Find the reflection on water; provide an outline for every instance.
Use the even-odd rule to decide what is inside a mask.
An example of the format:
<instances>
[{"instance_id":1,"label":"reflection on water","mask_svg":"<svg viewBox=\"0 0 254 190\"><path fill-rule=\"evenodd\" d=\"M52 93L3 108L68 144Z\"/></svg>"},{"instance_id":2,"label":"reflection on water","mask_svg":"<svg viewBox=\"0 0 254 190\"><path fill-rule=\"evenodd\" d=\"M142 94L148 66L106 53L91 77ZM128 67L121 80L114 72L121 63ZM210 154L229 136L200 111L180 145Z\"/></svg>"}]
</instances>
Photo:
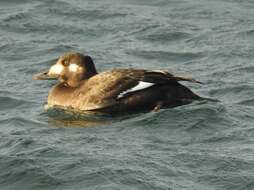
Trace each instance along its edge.
<instances>
[{"instance_id":1,"label":"reflection on water","mask_svg":"<svg viewBox=\"0 0 254 190\"><path fill-rule=\"evenodd\" d=\"M48 121L50 125L60 127L94 127L109 124L133 118L135 118L146 113L152 112L156 112L154 111L150 111L138 113L132 113L114 114L112 115L100 112L92 111L83 111L71 108L68 108L60 106L53 106L45 105L44 107L45 109L43 114L41 115L44 115L50 119ZM202 104L206 102L207 101L198 101L195 103Z\"/></svg>"},{"instance_id":2,"label":"reflection on water","mask_svg":"<svg viewBox=\"0 0 254 190\"><path fill-rule=\"evenodd\" d=\"M111 122L107 120L93 120L79 119L71 120L73 119L57 118L50 118L48 122L49 122L49 126L60 127L94 127L106 124L110 124Z\"/></svg>"},{"instance_id":3,"label":"reflection on water","mask_svg":"<svg viewBox=\"0 0 254 190\"><path fill-rule=\"evenodd\" d=\"M71 109L65 109L58 107L53 107L45 106L45 111L43 114L47 116L49 118L48 123L49 121L49 126L64 127L93 127L112 123L113 118L109 116L103 115L101 113L80 111Z\"/></svg>"}]
</instances>

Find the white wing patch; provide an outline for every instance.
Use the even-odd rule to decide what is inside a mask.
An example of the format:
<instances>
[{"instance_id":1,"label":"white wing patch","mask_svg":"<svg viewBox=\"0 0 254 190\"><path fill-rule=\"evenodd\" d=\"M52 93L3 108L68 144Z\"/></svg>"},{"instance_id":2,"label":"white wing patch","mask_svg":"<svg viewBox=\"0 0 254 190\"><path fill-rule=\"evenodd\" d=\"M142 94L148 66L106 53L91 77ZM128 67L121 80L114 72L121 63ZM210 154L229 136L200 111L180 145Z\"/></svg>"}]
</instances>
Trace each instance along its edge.
<instances>
[{"instance_id":1,"label":"white wing patch","mask_svg":"<svg viewBox=\"0 0 254 190\"><path fill-rule=\"evenodd\" d=\"M135 86L134 87L123 92L118 95L117 98L121 98L126 94L128 93L137 91L145 89L150 87L154 85L155 85L155 83L151 83L147 82L139 81L139 83Z\"/></svg>"}]
</instances>

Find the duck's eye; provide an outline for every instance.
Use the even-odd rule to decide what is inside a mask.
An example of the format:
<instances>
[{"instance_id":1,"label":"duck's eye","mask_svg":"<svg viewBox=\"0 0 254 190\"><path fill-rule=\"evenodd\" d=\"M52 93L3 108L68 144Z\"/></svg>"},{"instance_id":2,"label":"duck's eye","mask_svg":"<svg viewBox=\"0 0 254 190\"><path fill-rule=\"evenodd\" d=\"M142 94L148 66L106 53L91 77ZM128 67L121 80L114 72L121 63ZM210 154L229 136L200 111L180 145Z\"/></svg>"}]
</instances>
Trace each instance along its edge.
<instances>
[{"instance_id":1,"label":"duck's eye","mask_svg":"<svg viewBox=\"0 0 254 190\"><path fill-rule=\"evenodd\" d=\"M69 66L69 61L67 60L65 60L62 62L63 66Z\"/></svg>"}]
</instances>

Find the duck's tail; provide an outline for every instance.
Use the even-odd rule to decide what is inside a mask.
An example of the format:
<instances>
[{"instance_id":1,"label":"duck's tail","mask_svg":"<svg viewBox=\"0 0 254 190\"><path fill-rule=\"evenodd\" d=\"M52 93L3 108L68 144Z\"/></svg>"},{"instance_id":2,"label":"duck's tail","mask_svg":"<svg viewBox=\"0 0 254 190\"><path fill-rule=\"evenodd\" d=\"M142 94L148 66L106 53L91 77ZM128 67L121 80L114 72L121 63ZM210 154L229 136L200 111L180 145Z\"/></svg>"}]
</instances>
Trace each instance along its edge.
<instances>
[{"instance_id":1,"label":"duck's tail","mask_svg":"<svg viewBox=\"0 0 254 190\"><path fill-rule=\"evenodd\" d=\"M186 81L194 83L203 84L203 83L199 81L189 77L175 76L173 77L178 81Z\"/></svg>"},{"instance_id":2,"label":"duck's tail","mask_svg":"<svg viewBox=\"0 0 254 190\"><path fill-rule=\"evenodd\" d=\"M196 100L201 100L202 102L202 100L214 102L220 102L220 100L206 97L202 97L198 95L191 91L190 95L191 94L192 94L192 98ZM189 77L175 76L173 77L178 81L186 81L194 83L203 84L205 84L199 81Z\"/></svg>"}]
</instances>

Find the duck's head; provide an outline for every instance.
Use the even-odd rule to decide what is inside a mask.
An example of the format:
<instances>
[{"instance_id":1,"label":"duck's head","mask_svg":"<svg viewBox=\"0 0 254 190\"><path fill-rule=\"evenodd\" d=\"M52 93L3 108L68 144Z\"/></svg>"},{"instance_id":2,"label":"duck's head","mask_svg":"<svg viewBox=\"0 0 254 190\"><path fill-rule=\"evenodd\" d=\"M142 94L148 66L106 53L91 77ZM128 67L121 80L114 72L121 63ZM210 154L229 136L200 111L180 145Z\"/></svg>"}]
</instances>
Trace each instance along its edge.
<instances>
[{"instance_id":1,"label":"duck's head","mask_svg":"<svg viewBox=\"0 0 254 190\"><path fill-rule=\"evenodd\" d=\"M91 57L83 55L83 54L71 52L72 53L66 53L59 58L55 64L51 66L48 70L41 72L32 77L36 80L48 80L57 79L69 86L72 87L77 87L82 81L91 77L97 74L97 72L95 66Z\"/></svg>"}]
</instances>

